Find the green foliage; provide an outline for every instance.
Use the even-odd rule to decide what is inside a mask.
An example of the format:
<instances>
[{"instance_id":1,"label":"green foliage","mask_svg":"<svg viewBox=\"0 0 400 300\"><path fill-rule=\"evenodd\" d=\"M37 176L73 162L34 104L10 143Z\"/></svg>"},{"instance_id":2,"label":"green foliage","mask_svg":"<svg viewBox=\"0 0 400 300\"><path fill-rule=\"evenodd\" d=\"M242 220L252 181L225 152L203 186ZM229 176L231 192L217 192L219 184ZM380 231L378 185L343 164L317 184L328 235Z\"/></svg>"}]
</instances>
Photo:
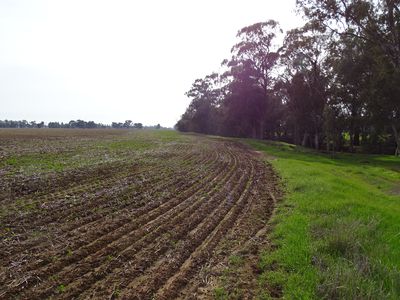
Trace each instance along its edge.
<instances>
[{"instance_id":1,"label":"green foliage","mask_svg":"<svg viewBox=\"0 0 400 300\"><path fill-rule=\"evenodd\" d=\"M66 287L62 284L60 284L57 288L58 292L60 293L64 293L66 291Z\"/></svg>"},{"instance_id":2,"label":"green foliage","mask_svg":"<svg viewBox=\"0 0 400 300\"><path fill-rule=\"evenodd\" d=\"M225 290L226 289L218 287L214 289L214 299L217 300L227 300L229 299L228 294Z\"/></svg>"},{"instance_id":3,"label":"green foliage","mask_svg":"<svg viewBox=\"0 0 400 300\"><path fill-rule=\"evenodd\" d=\"M306 21L302 27L289 30L280 45L275 45L274 40L280 33L278 24L274 19L241 28L237 36L239 40L231 49L232 59L222 61L226 72L196 80L187 95L192 101L176 126L178 130L238 137L265 138L288 141L298 145L331 151L339 151L374 153L395 153L400 156L400 108L398 98L400 91L400 10L396 1L310 0L298 0L297 4Z\"/></svg>"},{"instance_id":4,"label":"green foliage","mask_svg":"<svg viewBox=\"0 0 400 300\"><path fill-rule=\"evenodd\" d=\"M229 258L229 264L233 266L241 266L239 265L243 264L243 258L241 256L235 255L231 255Z\"/></svg>"},{"instance_id":5,"label":"green foliage","mask_svg":"<svg viewBox=\"0 0 400 300\"><path fill-rule=\"evenodd\" d=\"M278 204L276 215L273 220L274 228L271 241L278 247L273 251L267 248L260 258L260 266L263 271L260 277L260 284L272 290L282 289L285 298L292 299L396 299L400 296L400 239L396 238L400 230L400 196L390 192L395 187L400 185L400 161L392 156L338 154L334 160L329 156L283 143L247 141L255 148L275 157L271 162L286 182L286 198Z\"/></svg>"}]
</instances>

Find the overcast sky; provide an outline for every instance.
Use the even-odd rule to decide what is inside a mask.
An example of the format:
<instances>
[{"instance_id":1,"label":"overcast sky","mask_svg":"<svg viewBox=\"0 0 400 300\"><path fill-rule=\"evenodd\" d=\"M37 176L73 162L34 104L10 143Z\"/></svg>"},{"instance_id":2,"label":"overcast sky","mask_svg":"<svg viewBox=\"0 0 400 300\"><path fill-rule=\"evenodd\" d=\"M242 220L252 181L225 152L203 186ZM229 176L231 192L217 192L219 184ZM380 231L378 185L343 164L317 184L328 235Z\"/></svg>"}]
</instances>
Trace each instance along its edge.
<instances>
[{"instance_id":1,"label":"overcast sky","mask_svg":"<svg viewBox=\"0 0 400 300\"><path fill-rule=\"evenodd\" d=\"M273 18L279 22L285 31L302 23L294 12L296 0L180 0L148 0L144 1L122 0L105 1L97 0L25 0L0 0L0 119L48 121L68 121L72 119L81 119L107 123L129 119L149 125L160 123L164 126L173 126L190 102L184 94L190 87L193 81L219 69L222 59L230 57L230 49L236 41L236 33L242 27Z\"/></svg>"}]
</instances>

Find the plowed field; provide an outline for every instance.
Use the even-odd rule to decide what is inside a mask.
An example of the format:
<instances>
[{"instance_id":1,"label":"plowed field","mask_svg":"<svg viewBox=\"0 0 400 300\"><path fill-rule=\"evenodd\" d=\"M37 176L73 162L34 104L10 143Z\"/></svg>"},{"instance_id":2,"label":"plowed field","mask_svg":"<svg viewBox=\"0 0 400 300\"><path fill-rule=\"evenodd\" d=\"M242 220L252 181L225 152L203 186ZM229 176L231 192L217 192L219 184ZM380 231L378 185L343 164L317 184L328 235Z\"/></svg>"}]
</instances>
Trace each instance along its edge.
<instances>
[{"instance_id":1,"label":"plowed field","mask_svg":"<svg viewBox=\"0 0 400 300\"><path fill-rule=\"evenodd\" d=\"M103 131L36 130L21 132L3 130L0 134L0 193L1 215L0 274L0 298L9 299L84 299L88 298L109 299L139 299L212 298L220 287L245 299L250 299L257 288L257 258L261 249L266 245L267 222L273 211L275 199L279 193L276 187L277 178L256 152L235 141L167 132Z\"/></svg>"}]
</instances>

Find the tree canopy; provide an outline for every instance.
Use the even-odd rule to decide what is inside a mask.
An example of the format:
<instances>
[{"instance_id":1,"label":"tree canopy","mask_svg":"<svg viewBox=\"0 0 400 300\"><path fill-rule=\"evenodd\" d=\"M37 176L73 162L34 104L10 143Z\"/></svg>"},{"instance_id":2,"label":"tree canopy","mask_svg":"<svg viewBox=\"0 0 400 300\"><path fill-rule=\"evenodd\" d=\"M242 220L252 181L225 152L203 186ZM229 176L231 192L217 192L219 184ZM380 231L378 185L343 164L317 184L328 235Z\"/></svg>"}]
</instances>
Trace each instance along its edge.
<instances>
[{"instance_id":1,"label":"tree canopy","mask_svg":"<svg viewBox=\"0 0 400 300\"><path fill-rule=\"evenodd\" d=\"M388 153L400 154L400 1L392 0L367 1L363 0L297 0L297 9L306 19L304 26L290 30L283 35L277 21L271 20L247 26L237 32L238 41L231 49L232 57L223 61L224 70L222 74L212 74L196 80L186 95L191 99L191 103L176 125L177 130L231 136L276 139L318 149Z\"/></svg>"}]
</instances>

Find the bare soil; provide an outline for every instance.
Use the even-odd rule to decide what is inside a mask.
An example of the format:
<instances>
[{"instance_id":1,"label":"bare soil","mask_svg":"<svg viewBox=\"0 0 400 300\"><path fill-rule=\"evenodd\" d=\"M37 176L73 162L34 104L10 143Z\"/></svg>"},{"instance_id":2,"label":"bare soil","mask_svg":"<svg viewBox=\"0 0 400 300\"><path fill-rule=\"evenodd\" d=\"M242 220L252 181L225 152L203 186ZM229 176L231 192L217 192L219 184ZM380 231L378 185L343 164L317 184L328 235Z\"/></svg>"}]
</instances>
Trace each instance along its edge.
<instances>
[{"instance_id":1,"label":"bare soil","mask_svg":"<svg viewBox=\"0 0 400 300\"><path fill-rule=\"evenodd\" d=\"M268 222L280 193L277 176L258 154L237 142L194 136L179 142L166 142L153 149L140 152L119 151L120 159L85 165L57 172L43 172L34 174L12 173L6 164L0 172L1 235L0 247L0 299L85 299L89 298L104 299L212 299L216 288L222 287L228 293L242 299L252 299L257 289L258 261L259 253L267 244ZM24 145L29 136L19 134L16 143L3 138L4 161L8 156L7 147L19 148L14 144ZM57 137L38 136L38 140L51 139L46 145L57 143ZM56 145L47 151L58 149Z\"/></svg>"}]
</instances>

